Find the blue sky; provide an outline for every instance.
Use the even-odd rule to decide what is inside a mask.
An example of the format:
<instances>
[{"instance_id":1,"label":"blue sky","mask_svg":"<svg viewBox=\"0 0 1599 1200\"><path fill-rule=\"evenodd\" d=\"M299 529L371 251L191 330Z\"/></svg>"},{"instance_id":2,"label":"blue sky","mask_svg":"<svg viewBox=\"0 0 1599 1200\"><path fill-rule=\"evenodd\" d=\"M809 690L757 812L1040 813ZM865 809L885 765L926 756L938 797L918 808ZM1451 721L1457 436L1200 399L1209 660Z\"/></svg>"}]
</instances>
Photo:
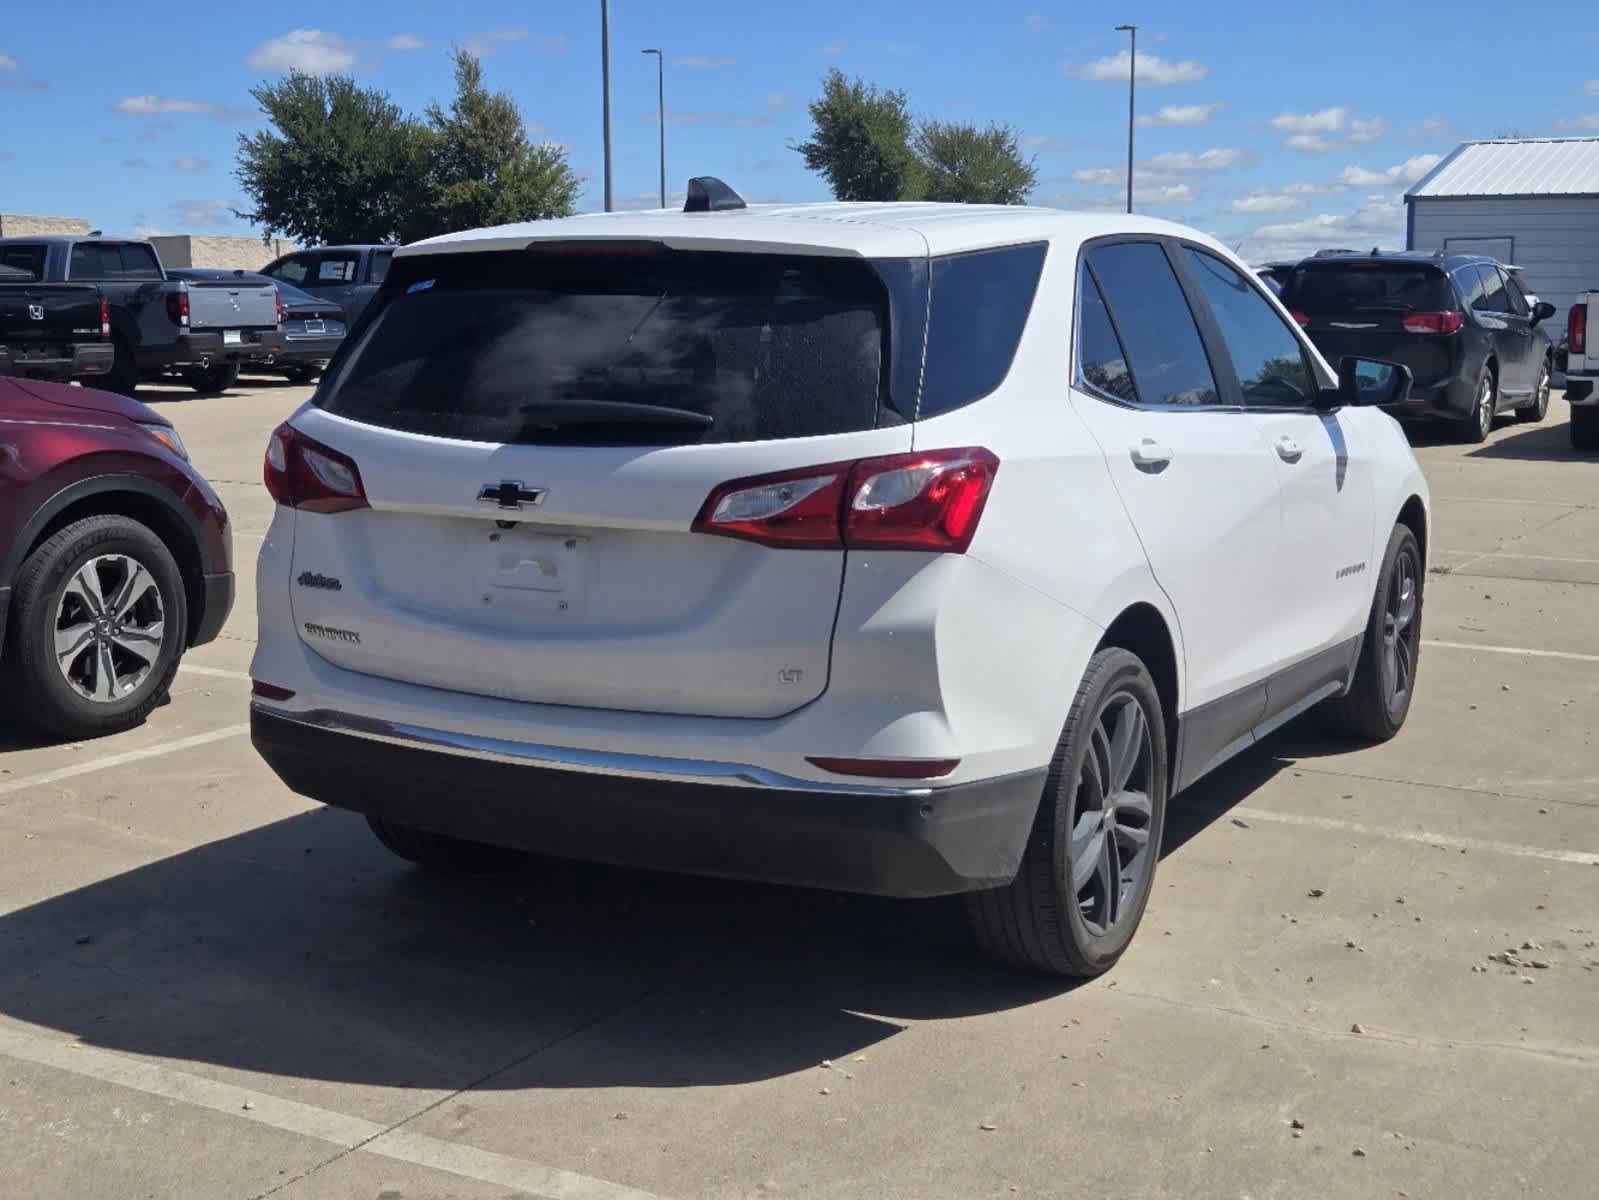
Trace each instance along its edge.
<instances>
[{"instance_id":1,"label":"blue sky","mask_svg":"<svg viewBox=\"0 0 1599 1200\"><path fill-rule=\"evenodd\" d=\"M1215 232L1255 261L1325 245L1402 244L1402 190L1460 139L1515 131L1536 136L1599 132L1599 19L1571 30L1558 21L1507 19L1503 3L1290 5L1281 3L1072 5L992 0L988 3L683 4L683 0L612 0L616 194L619 206L653 207L657 184L654 60L637 51L657 44L667 49L668 173L675 192L691 174L718 174L752 200L821 201L828 193L787 145L807 132L806 105L829 66L907 91L918 114L1016 126L1041 170L1035 202L1070 207L1119 207L1124 184L1126 97L1125 21L1139 22L1139 209ZM45 4L14 4L0 30L0 211L78 215L109 231L249 233L229 212L241 197L231 174L237 133L256 127L249 86L291 68L349 71L414 112L451 91L449 47L461 43L483 52L491 85L511 91L538 136L567 145L586 186L582 208L602 205L598 4L480 1L446 4L329 0L320 5L192 9L81 0L66 10Z\"/></svg>"}]
</instances>

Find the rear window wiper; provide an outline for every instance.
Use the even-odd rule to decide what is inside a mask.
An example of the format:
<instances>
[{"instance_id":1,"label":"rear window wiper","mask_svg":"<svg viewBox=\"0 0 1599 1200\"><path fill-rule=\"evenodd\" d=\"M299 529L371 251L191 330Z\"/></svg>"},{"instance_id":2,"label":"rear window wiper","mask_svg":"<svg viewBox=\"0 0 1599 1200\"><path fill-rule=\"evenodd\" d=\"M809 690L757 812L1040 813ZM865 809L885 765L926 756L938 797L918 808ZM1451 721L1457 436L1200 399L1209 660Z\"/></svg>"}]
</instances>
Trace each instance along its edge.
<instances>
[{"instance_id":1,"label":"rear window wiper","mask_svg":"<svg viewBox=\"0 0 1599 1200\"><path fill-rule=\"evenodd\" d=\"M570 426L641 426L702 431L710 429L716 420L708 414L684 409L623 401L574 399L553 401L523 406L519 410L527 425L533 428L560 428Z\"/></svg>"}]
</instances>

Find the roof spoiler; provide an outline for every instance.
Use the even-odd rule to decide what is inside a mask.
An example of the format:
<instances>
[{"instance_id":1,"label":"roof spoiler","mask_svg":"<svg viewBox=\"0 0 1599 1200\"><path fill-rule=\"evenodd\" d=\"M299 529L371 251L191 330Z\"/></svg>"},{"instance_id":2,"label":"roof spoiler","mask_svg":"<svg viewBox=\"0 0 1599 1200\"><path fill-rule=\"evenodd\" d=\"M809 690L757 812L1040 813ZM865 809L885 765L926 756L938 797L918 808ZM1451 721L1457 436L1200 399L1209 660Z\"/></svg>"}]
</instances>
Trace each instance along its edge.
<instances>
[{"instance_id":1,"label":"roof spoiler","mask_svg":"<svg viewBox=\"0 0 1599 1200\"><path fill-rule=\"evenodd\" d=\"M714 212L744 209L746 204L742 197L720 179L710 176L690 178L683 212Z\"/></svg>"}]
</instances>

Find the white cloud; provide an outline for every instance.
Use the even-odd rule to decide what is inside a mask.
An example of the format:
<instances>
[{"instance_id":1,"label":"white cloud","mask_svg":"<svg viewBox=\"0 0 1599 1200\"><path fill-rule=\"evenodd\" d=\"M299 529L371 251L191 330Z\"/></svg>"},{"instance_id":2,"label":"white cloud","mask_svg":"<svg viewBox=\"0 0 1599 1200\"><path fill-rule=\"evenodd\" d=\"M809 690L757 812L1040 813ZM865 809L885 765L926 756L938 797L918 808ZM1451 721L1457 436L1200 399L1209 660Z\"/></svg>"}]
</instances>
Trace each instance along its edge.
<instances>
[{"instance_id":1,"label":"white cloud","mask_svg":"<svg viewBox=\"0 0 1599 1200\"><path fill-rule=\"evenodd\" d=\"M1070 177L1073 182L1091 185L1109 185L1125 181L1125 171L1119 171L1113 168L1101 167L1096 168L1081 169L1073 171Z\"/></svg>"},{"instance_id":2,"label":"white cloud","mask_svg":"<svg viewBox=\"0 0 1599 1200\"><path fill-rule=\"evenodd\" d=\"M20 71L22 68L21 62L13 56L6 54L0 54L0 70L11 70Z\"/></svg>"},{"instance_id":3,"label":"white cloud","mask_svg":"<svg viewBox=\"0 0 1599 1200\"><path fill-rule=\"evenodd\" d=\"M1197 126L1209 123L1215 111L1221 107L1220 103L1163 106L1153 115L1140 115L1136 122L1139 126L1152 127L1184 127Z\"/></svg>"},{"instance_id":4,"label":"white cloud","mask_svg":"<svg viewBox=\"0 0 1599 1200\"><path fill-rule=\"evenodd\" d=\"M1159 154L1150 159L1148 165L1156 171L1180 174L1214 173L1226 170L1237 163L1243 157L1244 151L1236 148L1213 148L1198 154L1189 151L1169 152Z\"/></svg>"},{"instance_id":5,"label":"white cloud","mask_svg":"<svg viewBox=\"0 0 1599 1200\"><path fill-rule=\"evenodd\" d=\"M1416 182L1441 161L1441 156L1434 154L1425 154L1415 156L1391 167L1379 171L1375 171L1355 165L1348 166L1338 175L1337 182L1350 187L1379 187L1387 185L1408 185Z\"/></svg>"},{"instance_id":6,"label":"white cloud","mask_svg":"<svg viewBox=\"0 0 1599 1200\"><path fill-rule=\"evenodd\" d=\"M180 156L171 160L171 167L176 170L190 172L196 172L206 170L210 165L208 160L191 156Z\"/></svg>"},{"instance_id":7,"label":"white cloud","mask_svg":"<svg viewBox=\"0 0 1599 1200\"><path fill-rule=\"evenodd\" d=\"M1269 224L1259 227L1245 239L1251 246L1259 245L1265 252L1284 257L1308 254L1323 248L1346 247L1364 248L1374 244L1400 245L1403 241L1404 209L1400 197L1390 196L1363 204L1350 213L1339 214L1323 213L1292 221Z\"/></svg>"},{"instance_id":8,"label":"white cloud","mask_svg":"<svg viewBox=\"0 0 1599 1200\"><path fill-rule=\"evenodd\" d=\"M778 110L787 108L793 103L792 97L783 92L773 92L767 94L764 102L769 109Z\"/></svg>"},{"instance_id":9,"label":"white cloud","mask_svg":"<svg viewBox=\"0 0 1599 1200\"><path fill-rule=\"evenodd\" d=\"M385 43L387 49L397 52L412 52L421 50L426 48L427 44L425 40L419 36L411 34L398 34L389 38Z\"/></svg>"},{"instance_id":10,"label":"white cloud","mask_svg":"<svg viewBox=\"0 0 1599 1200\"><path fill-rule=\"evenodd\" d=\"M843 53L843 46L841 42L837 41L833 41L825 44L819 48L818 53L827 57L836 57Z\"/></svg>"},{"instance_id":11,"label":"white cloud","mask_svg":"<svg viewBox=\"0 0 1599 1200\"><path fill-rule=\"evenodd\" d=\"M1585 94L1590 95L1599 96L1599 79L1592 79L1586 81L1584 85L1584 89ZM15 60L11 60L12 65L15 65Z\"/></svg>"},{"instance_id":12,"label":"white cloud","mask_svg":"<svg viewBox=\"0 0 1599 1200\"><path fill-rule=\"evenodd\" d=\"M142 157L124 159L120 161L119 166L123 168L142 170L153 170L155 165L147 159Z\"/></svg>"},{"instance_id":13,"label":"white cloud","mask_svg":"<svg viewBox=\"0 0 1599 1200\"><path fill-rule=\"evenodd\" d=\"M1599 113L1590 113L1579 117L1561 121L1560 126L1564 128L1572 128L1592 130L1599 130Z\"/></svg>"},{"instance_id":14,"label":"white cloud","mask_svg":"<svg viewBox=\"0 0 1599 1200\"><path fill-rule=\"evenodd\" d=\"M1261 215L1278 214L1297 211L1305 207L1305 201L1294 195L1279 193L1257 192L1233 199L1227 210L1232 213Z\"/></svg>"},{"instance_id":15,"label":"white cloud","mask_svg":"<svg viewBox=\"0 0 1599 1200\"><path fill-rule=\"evenodd\" d=\"M1347 109L1341 106L1304 114L1284 113L1270 119L1266 124L1279 132L1290 134L1321 134L1339 132L1344 128L1348 118Z\"/></svg>"},{"instance_id":16,"label":"white cloud","mask_svg":"<svg viewBox=\"0 0 1599 1200\"><path fill-rule=\"evenodd\" d=\"M242 119L256 115L254 110L183 98L166 96L152 93L122 97L113 106L113 111L122 115L140 117L170 114L191 114L208 115L222 119ZM140 140L151 140L142 136Z\"/></svg>"},{"instance_id":17,"label":"white cloud","mask_svg":"<svg viewBox=\"0 0 1599 1200\"><path fill-rule=\"evenodd\" d=\"M1285 146L1290 149L1304 153L1323 153L1330 152L1338 148L1335 144L1318 134L1296 134L1286 139Z\"/></svg>"},{"instance_id":18,"label":"white cloud","mask_svg":"<svg viewBox=\"0 0 1599 1200\"><path fill-rule=\"evenodd\" d=\"M739 59L731 56L724 56L716 57L696 55L676 56L672 60L672 66L700 69L714 69L738 65Z\"/></svg>"},{"instance_id":19,"label":"white cloud","mask_svg":"<svg viewBox=\"0 0 1599 1200\"><path fill-rule=\"evenodd\" d=\"M316 75L345 72L354 67L359 57L359 49L355 43L337 34L317 29L295 29L286 35L268 40L249 55L246 63L255 70L284 73L295 71Z\"/></svg>"},{"instance_id":20,"label":"white cloud","mask_svg":"<svg viewBox=\"0 0 1599 1200\"><path fill-rule=\"evenodd\" d=\"M462 41L463 47L477 57L488 57L497 53L502 49L505 43L525 40L529 35L529 29L525 26L510 28L481 31L467 35Z\"/></svg>"},{"instance_id":21,"label":"white cloud","mask_svg":"<svg viewBox=\"0 0 1599 1200\"><path fill-rule=\"evenodd\" d=\"M1051 152L1063 151L1071 148L1073 144L1070 140L1046 135L1033 135L1022 139L1021 143L1023 147L1036 151Z\"/></svg>"},{"instance_id":22,"label":"white cloud","mask_svg":"<svg viewBox=\"0 0 1599 1200\"><path fill-rule=\"evenodd\" d=\"M1195 192L1192 186L1187 183L1157 186L1139 187L1135 179L1134 196L1134 206L1154 206L1184 204L1192 201L1195 197Z\"/></svg>"},{"instance_id":23,"label":"white cloud","mask_svg":"<svg viewBox=\"0 0 1599 1200\"><path fill-rule=\"evenodd\" d=\"M182 200L174 202L170 207L179 224L193 226L220 226L230 223L233 219L233 205L225 200L213 199L211 200Z\"/></svg>"},{"instance_id":24,"label":"white cloud","mask_svg":"<svg viewBox=\"0 0 1599 1200\"><path fill-rule=\"evenodd\" d=\"M1051 21L1044 15L1036 12L1027 15L1023 22L1024 26L1029 32L1040 33L1047 31L1051 28Z\"/></svg>"},{"instance_id":25,"label":"white cloud","mask_svg":"<svg viewBox=\"0 0 1599 1200\"><path fill-rule=\"evenodd\" d=\"M1209 67L1193 60L1175 61L1163 59L1158 56L1145 54L1138 56L1136 72L1137 83L1148 86L1164 86L1199 81L1209 76ZM1080 66L1062 64L1066 73L1079 79L1102 82L1123 82L1128 78L1130 52L1125 50Z\"/></svg>"},{"instance_id":26,"label":"white cloud","mask_svg":"<svg viewBox=\"0 0 1599 1200\"><path fill-rule=\"evenodd\" d=\"M1350 143L1361 144L1379 139L1387 133L1388 129L1386 120L1380 116L1364 119L1357 118L1351 121L1350 132L1347 139Z\"/></svg>"},{"instance_id":27,"label":"white cloud","mask_svg":"<svg viewBox=\"0 0 1599 1200\"><path fill-rule=\"evenodd\" d=\"M1338 183L1321 183L1299 182L1288 185L1281 189L1284 194L1291 195L1313 195L1343 193L1347 190L1346 186Z\"/></svg>"}]
</instances>

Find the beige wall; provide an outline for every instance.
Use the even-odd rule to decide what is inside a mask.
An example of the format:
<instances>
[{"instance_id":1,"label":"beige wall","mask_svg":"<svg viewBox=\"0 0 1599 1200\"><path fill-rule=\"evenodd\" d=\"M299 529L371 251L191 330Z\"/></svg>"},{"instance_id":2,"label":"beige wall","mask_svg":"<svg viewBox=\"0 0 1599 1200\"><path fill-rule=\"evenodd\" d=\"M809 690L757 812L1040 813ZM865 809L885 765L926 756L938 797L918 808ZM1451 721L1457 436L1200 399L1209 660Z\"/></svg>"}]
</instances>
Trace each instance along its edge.
<instances>
[{"instance_id":1,"label":"beige wall","mask_svg":"<svg viewBox=\"0 0 1599 1200\"><path fill-rule=\"evenodd\" d=\"M203 267L229 269L259 270L281 255L293 252L298 248L294 241L287 239L273 239L267 242L257 237L198 235L168 235L149 238L165 267Z\"/></svg>"},{"instance_id":2,"label":"beige wall","mask_svg":"<svg viewBox=\"0 0 1599 1200\"><path fill-rule=\"evenodd\" d=\"M19 236L82 235L90 233L90 223L85 219L73 217L28 215L0 213L0 236L8 237Z\"/></svg>"}]
</instances>

